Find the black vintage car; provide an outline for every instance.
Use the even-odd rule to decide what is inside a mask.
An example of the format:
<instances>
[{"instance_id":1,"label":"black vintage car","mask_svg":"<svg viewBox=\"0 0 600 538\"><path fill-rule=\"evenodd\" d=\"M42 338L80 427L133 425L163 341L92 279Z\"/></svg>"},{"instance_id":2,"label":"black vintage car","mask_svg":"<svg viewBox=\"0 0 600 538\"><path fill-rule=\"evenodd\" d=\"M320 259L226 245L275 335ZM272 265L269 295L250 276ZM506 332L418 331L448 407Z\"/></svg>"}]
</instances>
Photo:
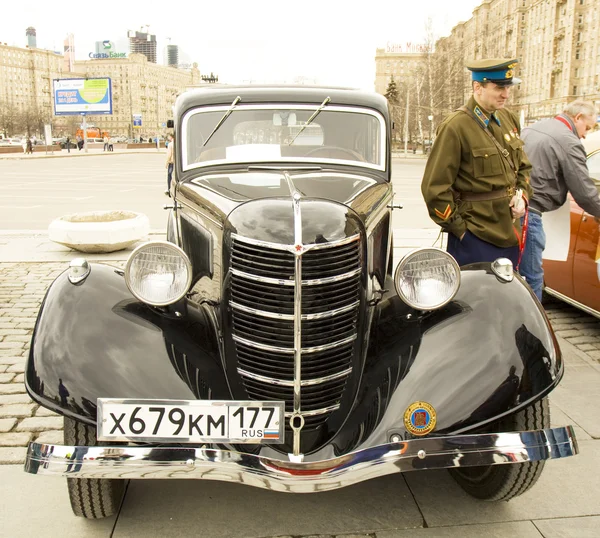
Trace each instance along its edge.
<instances>
[{"instance_id":1,"label":"black vintage car","mask_svg":"<svg viewBox=\"0 0 600 538\"><path fill-rule=\"evenodd\" d=\"M574 455L578 450L571 426L550 429L547 396L564 374L560 351L544 312L507 259L459 268L454 259L441 249L425 248L408 253L395 266L392 257L391 119L384 97L350 89L298 87L210 87L181 94L175 105L175 169L166 241L145 243L132 253L124 270L78 259L50 286L37 320L26 371L26 389L36 402L65 416L65 446L31 443L25 466L29 473L66 475L74 513L91 519L108 515L120 504L126 478L185 478L225 480L286 492L314 492L338 488L386 474L447 467L466 492L485 500L507 500L526 491L538 479L546 459Z\"/></svg>"}]
</instances>

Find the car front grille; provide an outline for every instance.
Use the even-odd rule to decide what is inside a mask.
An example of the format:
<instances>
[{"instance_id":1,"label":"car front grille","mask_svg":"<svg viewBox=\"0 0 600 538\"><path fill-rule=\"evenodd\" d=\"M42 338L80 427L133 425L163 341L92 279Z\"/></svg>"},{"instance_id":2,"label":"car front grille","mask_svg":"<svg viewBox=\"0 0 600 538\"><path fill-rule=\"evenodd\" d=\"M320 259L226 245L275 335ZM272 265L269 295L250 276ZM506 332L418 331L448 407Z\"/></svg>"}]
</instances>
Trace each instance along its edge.
<instances>
[{"instance_id":1,"label":"car front grille","mask_svg":"<svg viewBox=\"0 0 600 538\"><path fill-rule=\"evenodd\" d=\"M256 400L285 400L287 417L293 413L294 385L294 321L295 255L282 245L255 243L235 235L232 242L231 281L230 302L238 370L249 398ZM301 413L305 421L305 428L315 428L324 423L338 407L353 365L360 299L360 284L362 263L359 235L340 241L311 247L302 255L301 352Z\"/></svg>"}]
</instances>

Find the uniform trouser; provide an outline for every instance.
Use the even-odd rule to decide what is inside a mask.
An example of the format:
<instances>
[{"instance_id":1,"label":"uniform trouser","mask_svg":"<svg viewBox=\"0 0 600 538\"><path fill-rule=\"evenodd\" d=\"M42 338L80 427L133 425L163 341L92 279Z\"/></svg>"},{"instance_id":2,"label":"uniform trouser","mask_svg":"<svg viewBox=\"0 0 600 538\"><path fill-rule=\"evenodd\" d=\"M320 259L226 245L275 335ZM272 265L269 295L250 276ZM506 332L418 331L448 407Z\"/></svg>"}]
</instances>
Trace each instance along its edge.
<instances>
[{"instance_id":1,"label":"uniform trouser","mask_svg":"<svg viewBox=\"0 0 600 538\"><path fill-rule=\"evenodd\" d=\"M499 258L507 258L511 260L515 269L517 265L519 257L519 247L498 247L479 238L467 230L462 240L460 240L453 234L448 234L448 241L447 250L456 260L460 266L481 262L492 262Z\"/></svg>"},{"instance_id":2,"label":"uniform trouser","mask_svg":"<svg viewBox=\"0 0 600 538\"><path fill-rule=\"evenodd\" d=\"M542 217L530 210L528 218L528 228L525 247L523 251L522 259L519 268L519 272L525 279L533 291L540 301L542 300L542 295L544 276L542 261L542 257L546 242L546 238L542 222Z\"/></svg>"}]
</instances>

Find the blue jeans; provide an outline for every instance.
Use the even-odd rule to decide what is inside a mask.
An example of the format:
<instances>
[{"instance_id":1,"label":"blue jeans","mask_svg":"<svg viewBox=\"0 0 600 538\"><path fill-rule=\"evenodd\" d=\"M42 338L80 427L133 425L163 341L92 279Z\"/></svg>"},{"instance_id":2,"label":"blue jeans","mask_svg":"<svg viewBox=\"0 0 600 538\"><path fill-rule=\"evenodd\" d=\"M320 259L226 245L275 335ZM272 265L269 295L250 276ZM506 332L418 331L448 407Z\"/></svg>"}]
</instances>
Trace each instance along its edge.
<instances>
[{"instance_id":1,"label":"blue jeans","mask_svg":"<svg viewBox=\"0 0 600 538\"><path fill-rule=\"evenodd\" d=\"M519 272L525 279L533 291L541 302L542 296L544 277L542 258L546 243L546 236L543 228L541 216L530 211L528 218L528 226L526 242L519 268Z\"/></svg>"},{"instance_id":2,"label":"blue jeans","mask_svg":"<svg viewBox=\"0 0 600 538\"><path fill-rule=\"evenodd\" d=\"M167 176L168 186L168 190L170 190L172 179L172 175L174 166L173 163L169 163L168 165Z\"/></svg>"},{"instance_id":3,"label":"blue jeans","mask_svg":"<svg viewBox=\"0 0 600 538\"><path fill-rule=\"evenodd\" d=\"M481 262L492 262L501 257L510 259L515 268L518 262L519 252L519 246L509 247L498 247L479 238L471 232L467 230L461 242L453 233L448 234L448 239L447 252L452 255L460 266Z\"/></svg>"}]
</instances>

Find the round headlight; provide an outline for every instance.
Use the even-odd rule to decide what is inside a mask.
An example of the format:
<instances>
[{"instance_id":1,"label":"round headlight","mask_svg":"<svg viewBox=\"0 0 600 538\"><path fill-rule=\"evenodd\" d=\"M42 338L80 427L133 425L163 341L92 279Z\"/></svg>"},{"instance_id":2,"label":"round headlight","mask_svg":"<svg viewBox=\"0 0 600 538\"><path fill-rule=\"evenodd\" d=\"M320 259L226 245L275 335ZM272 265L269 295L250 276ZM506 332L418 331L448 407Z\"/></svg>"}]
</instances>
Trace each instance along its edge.
<instances>
[{"instance_id":1,"label":"round headlight","mask_svg":"<svg viewBox=\"0 0 600 538\"><path fill-rule=\"evenodd\" d=\"M182 249L170 242L151 242L140 246L133 251L125 267L125 281L132 294L141 301L156 306L165 306L176 302L186 295L191 283L192 273L191 263Z\"/></svg>"},{"instance_id":2,"label":"round headlight","mask_svg":"<svg viewBox=\"0 0 600 538\"><path fill-rule=\"evenodd\" d=\"M394 278L396 289L400 297L410 306L419 310L433 310L441 307L448 303L456 294L460 285L460 269L455 259L445 251L435 248L427 248L414 251L408 254L401 260L396 269Z\"/></svg>"}]
</instances>

